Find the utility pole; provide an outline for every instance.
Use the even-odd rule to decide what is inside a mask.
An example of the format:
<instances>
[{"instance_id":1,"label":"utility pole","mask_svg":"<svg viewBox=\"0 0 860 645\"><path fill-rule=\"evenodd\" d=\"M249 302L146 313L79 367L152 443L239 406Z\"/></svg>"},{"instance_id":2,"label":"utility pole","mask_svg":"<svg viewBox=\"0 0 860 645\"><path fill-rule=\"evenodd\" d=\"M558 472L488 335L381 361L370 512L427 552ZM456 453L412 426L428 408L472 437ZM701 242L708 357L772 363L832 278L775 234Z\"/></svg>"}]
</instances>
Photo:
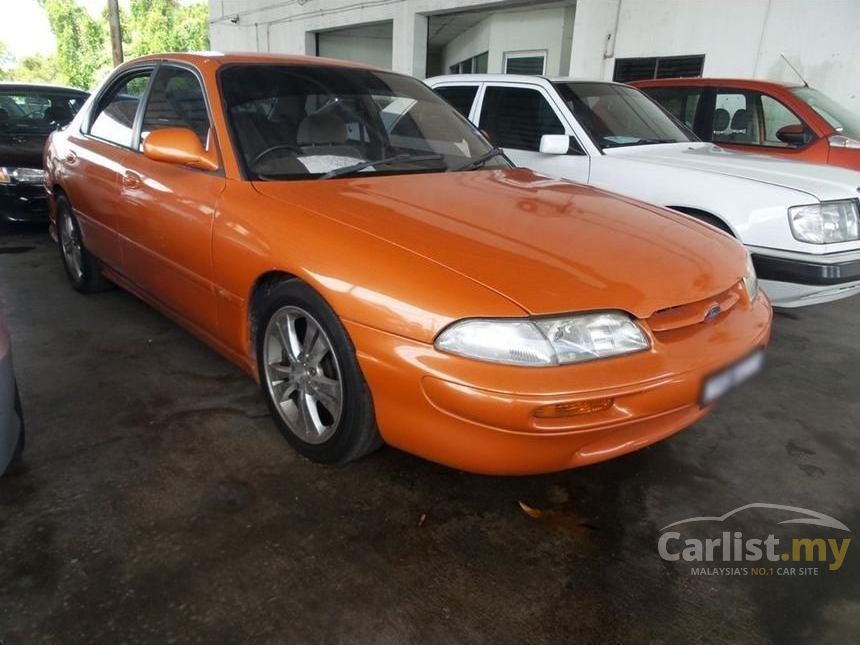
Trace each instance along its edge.
<instances>
[{"instance_id":1,"label":"utility pole","mask_svg":"<svg viewBox=\"0 0 860 645\"><path fill-rule=\"evenodd\" d=\"M118 4L118 0L107 0L112 51L113 63L115 67L123 62L122 31Z\"/></svg>"}]
</instances>

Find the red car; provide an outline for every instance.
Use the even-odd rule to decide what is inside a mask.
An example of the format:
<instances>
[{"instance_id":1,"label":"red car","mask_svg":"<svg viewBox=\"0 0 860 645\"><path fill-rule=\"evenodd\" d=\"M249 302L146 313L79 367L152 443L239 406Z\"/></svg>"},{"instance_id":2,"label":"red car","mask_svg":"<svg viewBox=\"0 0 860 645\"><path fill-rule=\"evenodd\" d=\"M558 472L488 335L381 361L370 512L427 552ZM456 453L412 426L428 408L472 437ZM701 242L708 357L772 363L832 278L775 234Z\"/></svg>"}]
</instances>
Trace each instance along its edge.
<instances>
[{"instance_id":1,"label":"red car","mask_svg":"<svg viewBox=\"0 0 860 645\"><path fill-rule=\"evenodd\" d=\"M742 151L781 156L800 161L833 165L860 170L860 115L841 106L823 93L807 86L746 79L678 78L641 81L630 83L645 92L691 129L703 140Z\"/></svg>"}]
</instances>

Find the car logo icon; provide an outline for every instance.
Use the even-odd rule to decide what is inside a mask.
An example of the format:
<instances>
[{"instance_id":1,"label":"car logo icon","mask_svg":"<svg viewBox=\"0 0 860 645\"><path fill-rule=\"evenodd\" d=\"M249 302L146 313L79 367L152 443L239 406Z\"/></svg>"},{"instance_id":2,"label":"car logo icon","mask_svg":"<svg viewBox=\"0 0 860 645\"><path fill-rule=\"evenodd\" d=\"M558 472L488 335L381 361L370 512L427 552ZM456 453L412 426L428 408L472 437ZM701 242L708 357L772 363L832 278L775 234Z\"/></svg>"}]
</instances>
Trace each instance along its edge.
<instances>
[{"instance_id":1,"label":"car logo icon","mask_svg":"<svg viewBox=\"0 0 860 645\"><path fill-rule=\"evenodd\" d=\"M720 304L713 304L708 310L705 314L703 321L705 322L709 321L718 315L721 311Z\"/></svg>"}]
</instances>

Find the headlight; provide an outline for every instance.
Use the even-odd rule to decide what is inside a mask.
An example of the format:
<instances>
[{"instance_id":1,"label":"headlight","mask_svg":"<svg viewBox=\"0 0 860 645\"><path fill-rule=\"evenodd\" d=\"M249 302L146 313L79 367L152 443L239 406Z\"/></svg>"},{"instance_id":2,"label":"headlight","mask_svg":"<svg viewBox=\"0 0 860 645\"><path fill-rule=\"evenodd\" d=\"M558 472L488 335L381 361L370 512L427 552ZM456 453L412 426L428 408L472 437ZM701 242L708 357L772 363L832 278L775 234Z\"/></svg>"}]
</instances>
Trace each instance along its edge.
<instances>
[{"instance_id":1,"label":"headlight","mask_svg":"<svg viewBox=\"0 0 860 645\"><path fill-rule=\"evenodd\" d=\"M454 323L440 333L435 342L436 348L442 351L471 358L505 364L537 367L573 363L645 350L651 346L645 333L627 314L620 312L603 312L548 318L524 319L471 319Z\"/></svg>"},{"instance_id":2,"label":"headlight","mask_svg":"<svg viewBox=\"0 0 860 645\"><path fill-rule=\"evenodd\" d=\"M747 254L746 272L743 280L743 284L750 301L750 302L754 301L759 291L757 277L751 255Z\"/></svg>"},{"instance_id":3,"label":"headlight","mask_svg":"<svg viewBox=\"0 0 860 645\"><path fill-rule=\"evenodd\" d=\"M44 182L45 176L44 170L32 168L4 167L0 167L0 184L20 183L35 184L40 184Z\"/></svg>"},{"instance_id":4,"label":"headlight","mask_svg":"<svg viewBox=\"0 0 860 645\"><path fill-rule=\"evenodd\" d=\"M792 232L795 238L801 241L819 244L842 242L860 239L858 232L858 207L857 200L842 200L838 201L823 202L819 204L793 207L789 208L789 220Z\"/></svg>"}]
</instances>

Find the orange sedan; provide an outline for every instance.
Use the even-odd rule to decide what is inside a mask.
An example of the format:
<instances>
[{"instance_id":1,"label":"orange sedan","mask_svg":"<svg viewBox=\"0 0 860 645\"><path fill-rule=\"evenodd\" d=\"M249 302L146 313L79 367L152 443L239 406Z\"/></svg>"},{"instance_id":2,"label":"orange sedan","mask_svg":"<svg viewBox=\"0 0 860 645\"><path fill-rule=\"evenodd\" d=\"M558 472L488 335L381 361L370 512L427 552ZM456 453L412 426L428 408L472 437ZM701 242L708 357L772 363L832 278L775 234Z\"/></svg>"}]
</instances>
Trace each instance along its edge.
<instances>
[{"instance_id":1,"label":"orange sedan","mask_svg":"<svg viewBox=\"0 0 860 645\"><path fill-rule=\"evenodd\" d=\"M514 168L477 130L420 82L407 76L319 58L173 54L136 59L118 68L66 129L51 136L44 158L52 203L52 228L72 286L85 293L115 282L173 318L258 380L274 421L297 451L318 462L343 462L363 456L384 442L425 458L477 473L520 474L561 470L615 457L660 440L702 418L718 397L757 370L770 333L771 311L742 245L706 224L602 191Z\"/></svg>"}]
</instances>

